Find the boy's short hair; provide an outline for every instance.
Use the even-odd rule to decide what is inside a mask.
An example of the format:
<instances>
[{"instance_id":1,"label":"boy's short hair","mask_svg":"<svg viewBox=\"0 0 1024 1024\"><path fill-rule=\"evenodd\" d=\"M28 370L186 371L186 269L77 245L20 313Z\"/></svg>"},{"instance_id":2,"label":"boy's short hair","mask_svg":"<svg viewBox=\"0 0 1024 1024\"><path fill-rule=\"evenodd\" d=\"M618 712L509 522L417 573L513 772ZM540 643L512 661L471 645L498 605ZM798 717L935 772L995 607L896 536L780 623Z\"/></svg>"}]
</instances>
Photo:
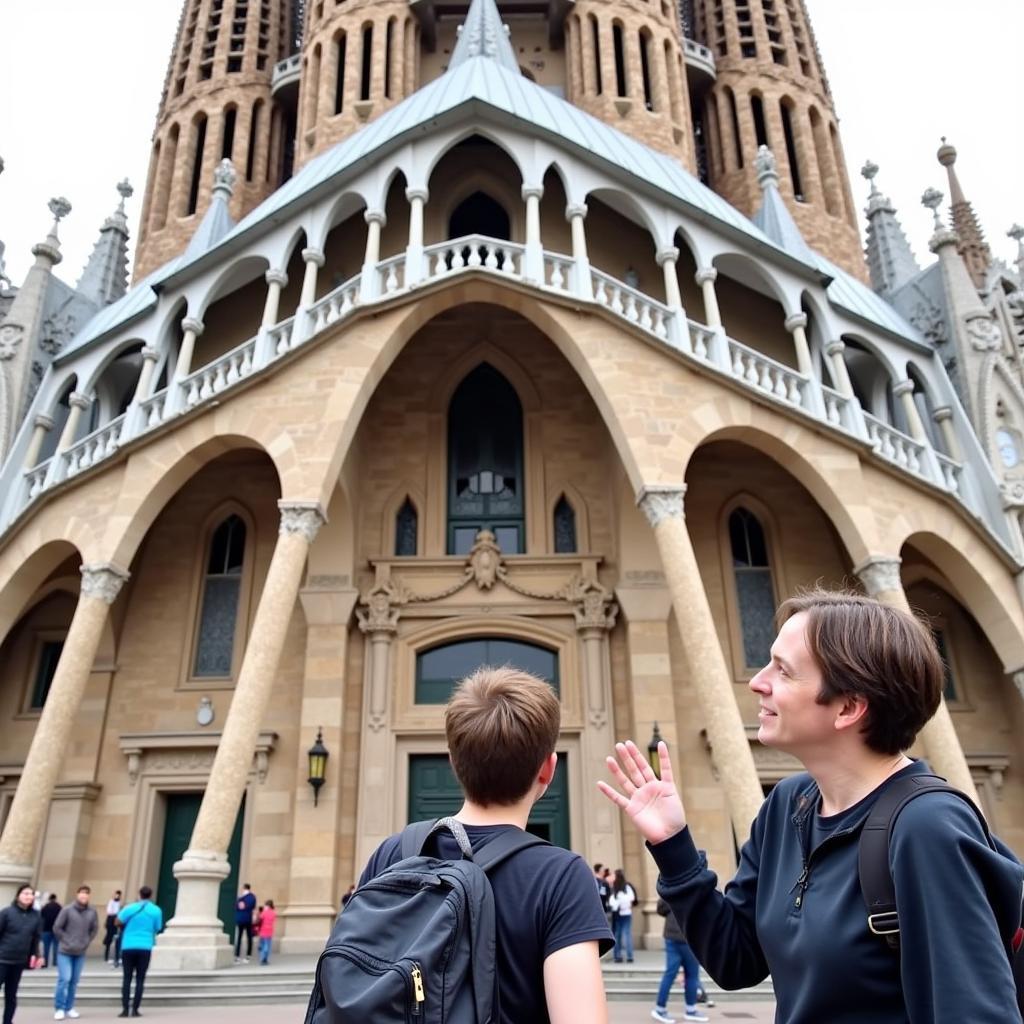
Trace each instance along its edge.
<instances>
[{"instance_id":1,"label":"boy's short hair","mask_svg":"<svg viewBox=\"0 0 1024 1024\"><path fill-rule=\"evenodd\" d=\"M90 886L84 884L79 886L76 892L81 893L91 894L91 890Z\"/></svg>"},{"instance_id":2,"label":"boy's short hair","mask_svg":"<svg viewBox=\"0 0 1024 1024\"><path fill-rule=\"evenodd\" d=\"M862 730L867 747L877 753L893 755L908 750L920 730L938 709L944 685L944 668L930 627L915 615L853 592L817 588L800 593L781 604L777 616L780 624L802 611L807 614L806 633L808 647L822 673L822 688L817 699L822 705L840 696L862 696L868 703L868 713Z\"/></svg>"},{"instance_id":3,"label":"boy's short hair","mask_svg":"<svg viewBox=\"0 0 1024 1024\"><path fill-rule=\"evenodd\" d=\"M507 665L497 668L482 666L459 684L448 703L445 714L445 728L452 768L467 798L482 806L514 804L528 793L544 760L554 752L560 729L560 705L551 685L528 672Z\"/></svg>"},{"instance_id":4,"label":"boy's short hair","mask_svg":"<svg viewBox=\"0 0 1024 1024\"><path fill-rule=\"evenodd\" d=\"M139 893L140 898L144 900L151 898L153 891L151 887L145 885L140 888Z\"/></svg>"}]
</instances>

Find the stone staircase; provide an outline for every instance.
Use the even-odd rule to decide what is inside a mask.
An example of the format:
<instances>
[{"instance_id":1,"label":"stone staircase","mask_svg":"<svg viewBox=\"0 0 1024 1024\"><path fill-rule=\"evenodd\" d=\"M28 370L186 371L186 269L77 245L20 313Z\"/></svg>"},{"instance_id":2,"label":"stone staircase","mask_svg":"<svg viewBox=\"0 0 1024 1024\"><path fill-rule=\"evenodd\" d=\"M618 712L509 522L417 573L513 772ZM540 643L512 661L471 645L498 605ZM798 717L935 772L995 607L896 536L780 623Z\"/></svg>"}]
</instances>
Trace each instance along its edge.
<instances>
[{"instance_id":1,"label":"stone staircase","mask_svg":"<svg viewBox=\"0 0 1024 1024\"><path fill-rule=\"evenodd\" d=\"M285 1003L306 1004L313 983L315 963L310 957L277 955L269 966L261 967L254 962L216 971L150 972L146 977L144 1006L200 1006L259 1005ZM650 1000L656 992L665 960L660 952L638 951L634 964L605 963L602 969L609 1000ZM120 1003L121 974L98 959L89 957L77 992L76 1005L84 1011L89 1008L115 1007ZM28 1006L52 1005L57 970L52 968L24 973L19 990L19 1003ZM737 992L722 992L705 977L705 988L719 1002L772 998L771 982Z\"/></svg>"}]
</instances>

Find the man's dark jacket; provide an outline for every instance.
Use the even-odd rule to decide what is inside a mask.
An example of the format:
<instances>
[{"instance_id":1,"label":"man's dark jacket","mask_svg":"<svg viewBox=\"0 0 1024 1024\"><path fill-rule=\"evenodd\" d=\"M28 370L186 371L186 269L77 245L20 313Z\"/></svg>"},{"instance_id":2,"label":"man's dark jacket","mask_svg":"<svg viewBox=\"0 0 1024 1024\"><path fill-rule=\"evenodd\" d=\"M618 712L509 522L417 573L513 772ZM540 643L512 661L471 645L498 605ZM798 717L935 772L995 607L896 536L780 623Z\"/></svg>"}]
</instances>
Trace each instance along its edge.
<instances>
[{"instance_id":1,"label":"man's dark jacket","mask_svg":"<svg viewBox=\"0 0 1024 1024\"><path fill-rule=\"evenodd\" d=\"M39 953L39 945L42 933L40 913L32 907L24 909L16 901L0 910L0 963L27 966L30 957Z\"/></svg>"},{"instance_id":2,"label":"man's dark jacket","mask_svg":"<svg viewBox=\"0 0 1024 1024\"><path fill-rule=\"evenodd\" d=\"M658 890L670 905L705 970L726 990L750 986L772 975L777 1001L777 1024L991 1024L1021 1022L1006 948L1019 922L1024 870L1005 846L993 851L971 807L956 795L932 792L909 803L897 821L889 853L901 927L902 957L868 930L857 865L860 828L886 782L843 815L843 826L811 851L812 816L818 812L819 790L809 775L801 774L781 782L767 798L742 849L739 870L723 894L716 891L717 880L686 830L650 848L661 872ZM915 762L894 776L928 773L925 763Z\"/></svg>"}]
</instances>

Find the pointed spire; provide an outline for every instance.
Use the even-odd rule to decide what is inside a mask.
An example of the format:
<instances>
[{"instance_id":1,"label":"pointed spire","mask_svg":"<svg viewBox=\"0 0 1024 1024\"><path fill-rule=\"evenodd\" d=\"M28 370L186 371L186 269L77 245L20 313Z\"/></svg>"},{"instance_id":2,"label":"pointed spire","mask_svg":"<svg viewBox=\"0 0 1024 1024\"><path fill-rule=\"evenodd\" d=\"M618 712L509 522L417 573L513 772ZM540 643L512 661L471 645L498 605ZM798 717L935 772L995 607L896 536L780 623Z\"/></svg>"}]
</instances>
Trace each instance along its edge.
<instances>
[{"instance_id":1,"label":"pointed spire","mask_svg":"<svg viewBox=\"0 0 1024 1024\"><path fill-rule=\"evenodd\" d=\"M471 58L484 57L491 59L515 73L520 74L519 63L511 43L507 26L503 24L495 0L472 0L464 22L459 28L457 40L448 69L454 69Z\"/></svg>"},{"instance_id":2,"label":"pointed spire","mask_svg":"<svg viewBox=\"0 0 1024 1024\"><path fill-rule=\"evenodd\" d=\"M947 169L951 202L951 223L959 238L959 250L964 259L976 287L982 288L992 261L991 252L984 238L983 232L971 205L966 199L954 168L958 151L943 138L937 156L939 163Z\"/></svg>"},{"instance_id":3,"label":"pointed spire","mask_svg":"<svg viewBox=\"0 0 1024 1024\"><path fill-rule=\"evenodd\" d=\"M210 204L186 249L184 257L187 262L207 251L228 234L235 225L228 206L238 177L231 161L225 158L216 166Z\"/></svg>"},{"instance_id":4,"label":"pointed spire","mask_svg":"<svg viewBox=\"0 0 1024 1024\"><path fill-rule=\"evenodd\" d=\"M890 296L918 273L920 269L896 213L896 209L889 198L880 192L875 182L880 167L871 161L867 161L860 172L870 184L868 205L865 212L868 220L866 252L872 288L882 296Z\"/></svg>"},{"instance_id":5,"label":"pointed spire","mask_svg":"<svg viewBox=\"0 0 1024 1024\"><path fill-rule=\"evenodd\" d=\"M763 193L762 205L752 219L755 224L773 241L791 255L814 266L815 258L795 222L779 190L779 177L773 152L763 144L758 150L755 161L758 183Z\"/></svg>"},{"instance_id":6,"label":"pointed spire","mask_svg":"<svg viewBox=\"0 0 1024 1024\"><path fill-rule=\"evenodd\" d=\"M1007 232L1007 236L1017 242L1018 248L1017 256L1015 261L1021 284L1024 287L1024 227L1015 223Z\"/></svg>"},{"instance_id":7,"label":"pointed spire","mask_svg":"<svg viewBox=\"0 0 1024 1024\"><path fill-rule=\"evenodd\" d=\"M48 207L54 218L53 223L45 240L33 246L31 251L37 258L37 265L41 260L49 263L51 269L62 261L63 257L60 251L60 243L58 235L59 222L71 212L72 208L71 204L65 197L56 197L49 200Z\"/></svg>"},{"instance_id":8,"label":"pointed spire","mask_svg":"<svg viewBox=\"0 0 1024 1024\"><path fill-rule=\"evenodd\" d=\"M77 284L78 293L100 307L110 304L126 294L128 282L127 246L129 233L124 201L134 193L128 179L123 179L116 187L121 198L118 207L102 226L98 240Z\"/></svg>"}]
</instances>

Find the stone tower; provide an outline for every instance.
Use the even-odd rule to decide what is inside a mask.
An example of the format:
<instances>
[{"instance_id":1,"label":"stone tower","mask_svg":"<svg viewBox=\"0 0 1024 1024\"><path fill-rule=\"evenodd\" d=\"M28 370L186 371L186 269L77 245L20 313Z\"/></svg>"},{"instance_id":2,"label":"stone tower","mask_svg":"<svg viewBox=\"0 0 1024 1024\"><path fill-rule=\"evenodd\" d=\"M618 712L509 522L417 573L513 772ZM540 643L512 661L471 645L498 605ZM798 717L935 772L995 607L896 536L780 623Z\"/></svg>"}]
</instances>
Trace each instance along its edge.
<instances>
[{"instance_id":1,"label":"stone tower","mask_svg":"<svg viewBox=\"0 0 1024 1024\"><path fill-rule=\"evenodd\" d=\"M867 273L832 99L803 0L687 0L683 11L691 11L695 37L712 51L717 76L699 111L706 154L706 178L711 187L747 215L752 215L761 199L754 162L759 145L767 145L777 157L781 192L804 238L814 247L845 269L866 281Z\"/></svg>"},{"instance_id":2,"label":"stone tower","mask_svg":"<svg viewBox=\"0 0 1024 1024\"><path fill-rule=\"evenodd\" d=\"M238 219L273 191L290 175L294 122L289 124L299 68L290 68L287 59L295 50L301 33L302 0L185 0L159 107L141 218L135 268L136 279L183 251L209 203L215 166L226 157L237 167L239 181L232 200L232 215Z\"/></svg>"}]
</instances>

